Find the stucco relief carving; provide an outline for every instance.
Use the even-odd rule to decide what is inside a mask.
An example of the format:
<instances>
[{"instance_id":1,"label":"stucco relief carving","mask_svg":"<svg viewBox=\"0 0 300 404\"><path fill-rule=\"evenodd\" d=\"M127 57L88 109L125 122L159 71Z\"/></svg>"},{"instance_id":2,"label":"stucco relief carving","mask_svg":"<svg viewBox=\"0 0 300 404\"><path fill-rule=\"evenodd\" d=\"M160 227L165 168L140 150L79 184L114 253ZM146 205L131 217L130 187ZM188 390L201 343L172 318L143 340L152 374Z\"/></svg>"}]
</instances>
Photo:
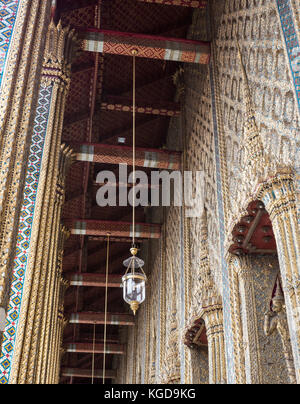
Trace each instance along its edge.
<instances>
[{"instance_id":1,"label":"stucco relief carving","mask_svg":"<svg viewBox=\"0 0 300 404\"><path fill-rule=\"evenodd\" d=\"M266 336L268 337L277 332L280 336L289 376L290 382L292 384L297 384L296 377L293 356L287 318L287 313L286 315L284 296L281 287L279 279L277 279L275 296L272 299L272 309L267 311L265 315L264 331Z\"/></svg>"}]
</instances>

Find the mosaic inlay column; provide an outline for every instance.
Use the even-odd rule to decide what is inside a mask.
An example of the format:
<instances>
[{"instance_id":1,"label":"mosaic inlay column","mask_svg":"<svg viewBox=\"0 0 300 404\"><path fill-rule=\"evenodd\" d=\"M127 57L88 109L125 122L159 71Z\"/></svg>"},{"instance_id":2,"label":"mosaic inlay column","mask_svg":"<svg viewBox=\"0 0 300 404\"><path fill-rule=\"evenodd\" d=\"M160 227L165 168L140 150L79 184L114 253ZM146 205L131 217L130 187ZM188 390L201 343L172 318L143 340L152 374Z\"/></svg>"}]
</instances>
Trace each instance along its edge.
<instances>
[{"instance_id":1,"label":"mosaic inlay column","mask_svg":"<svg viewBox=\"0 0 300 404\"><path fill-rule=\"evenodd\" d=\"M294 85L299 111L300 113L300 40L299 36L300 28L300 17L299 2L296 0L276 0L282 31L286 46L286 51L289 62L290 70ZM298 225L300 230L300 163L298 159L298 163L295 168L296 172L296 183L297 203Z\"/></svg>"},{"instance_id":2,"label":"mosaic inlay column","mask_svg":"<svg viewBox=\"0 0 300 404\"><path fill-rule=\"evenodd\" d=\"M61 145L61 137L65 103L70 81L70 62L73 54L74 32L67 29L63 29L60 24L56 27L52 21L49 28L47 37L42 79L39 95L39 101L36 113L35 124L27 170L23 204L19 223L17 252L14 262L14 276L12 282L7 322L2 349L0 365L1 383L24 384L34 384L34 376L36 372L37 360L42 340L41 336L43 321L43 314L47 308L47 291L51 282L48 273L56 260L51 251L51 236L53 228L53 220L57 222L61 218L55 217L55 204Z\"/></svg>"},{"instance_id":3,"label":"mosaic inlay column","mask_svg":"<svg viewBox=\"0 0 300 404\"><path fill-rule=\"evenodd\" d=\"M1 0L0 5L0 136L0 213L1 217L0 242L0 305L6 309L8 304L10 283L12 277L11 270L15 252L15 246L25 175L29 152L29 145L32 134L34 117L39 93L40 76L45 38L50 16L51 0L42 1L38 0Z\"/></svg>"}]
</instances>

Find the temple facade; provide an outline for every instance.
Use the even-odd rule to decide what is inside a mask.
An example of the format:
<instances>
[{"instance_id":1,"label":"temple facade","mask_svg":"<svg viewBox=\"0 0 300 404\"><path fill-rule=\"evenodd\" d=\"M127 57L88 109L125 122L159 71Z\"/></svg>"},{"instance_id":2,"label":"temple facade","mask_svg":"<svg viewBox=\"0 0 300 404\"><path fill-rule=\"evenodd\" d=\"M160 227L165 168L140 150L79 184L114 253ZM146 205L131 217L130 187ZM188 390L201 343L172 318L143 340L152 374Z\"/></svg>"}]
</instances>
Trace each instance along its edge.
<instances>
[{"instance_id":1,"label":"temple facade","mask_svg":"<svg viewBox=\"0 0 300 404\"><path fill-rule=\"evenodd\" d=\"M293 384L300 382L300 0L0 0L0 384ZM136 200L147 199L135 207L134 223L128 200L134 184L119 170L126 165L129 174L135 167L149 178L163 171L184 178L186 172L201 173L192 188L193 210L185 198L176 204L176 188L170 201L153 201L153 183L139 188ZM123 261L129 256L133 232L147 278L145 300L134 315L123 299L122 287ZM118 189L115 203L100 205L99 194L113 175ZM137 141L132 139L133 116Z\"/></svg>"}]
</instances>

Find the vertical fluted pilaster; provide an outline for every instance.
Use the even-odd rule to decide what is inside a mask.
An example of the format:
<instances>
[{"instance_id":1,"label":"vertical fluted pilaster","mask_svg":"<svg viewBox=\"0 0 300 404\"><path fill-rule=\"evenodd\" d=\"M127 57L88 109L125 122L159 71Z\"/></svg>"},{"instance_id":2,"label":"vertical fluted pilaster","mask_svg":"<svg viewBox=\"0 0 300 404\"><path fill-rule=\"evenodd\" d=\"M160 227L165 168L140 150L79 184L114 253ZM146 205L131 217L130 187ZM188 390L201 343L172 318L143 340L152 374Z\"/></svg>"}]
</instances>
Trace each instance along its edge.
<instances>
[{"instance_id":1,"label":"vertical fluted pilaster","mask_svg":"<svg viewBox=\"0 0 300 404\"><path fill-rule=\"evenodd\" d=\"M53 370L53 383L58 385L60 374L60 368L62 357L65 352L62 345L63 343L63 338L64 330L68 323L68 320L64 316L64 301L65 293L70 284L65 280L66 279L61 278L59 280L59 297L58 312L56 315L57 326L55 335L56 341L56 345L55 354L53 362L54 363Z\"/></svg>"},{"instance_id":2,"label":"vertical fluted pilaster","mask_svg":"<svg viewBox=\"0 0 300 404\"><path fill-rule=\"evenodd\" d=\"M20 304L19 323L23 326L17 328L16 337L12 354L12 362L9 383L28 384L46 382L49 368L45 370L44 366L52 352L50 347L52 327L51 320L55 315L55 307L51 307L55 300L55 273L57 264L59 227L62 203L57 194L60 177L61 140L65 104L70 82L71 64L75 40L75 33L68 28L64 29L59 23L56 27L52 20L48 30L39 97L39 105L36 111L35 129L33 138L33 142L39 142L41 163L35 166L31 163L36 157L36 148L32 149L29 158L30 162L27 169L28 174L34 175L35 181L35 203L31 209L30 236L30 241L23 255L26 259L23 293ZM18 270L19 261L15 261L15 266ZM22 223L20 223L20 233L22 233ZM69 149L67 153L72 154Z\"/></svg>"},{"instance_id":3,"label":"vertical fluted pilaster","mask_svg":"<svg viewBox=\"0 0 300 404\"><path fill-rule=\"evenodd\" d=\"M41 337L41 343L38 356L38 363L36 383L53 383L50 376L52 372L49 370L54 363L54 358L56 347L54 346L55 342L53 339L57 321L59 290L59 282L62 272L62 260L64 244L69 235L69 231L60 224L61 214L65 196L65 183L66 173L73 160L73 154L70 148L63 145L61 147L59 165L59 173L56 186L56 191L54 211L52 226L50 247L51 257L48 262L48 276L46 284L46 291L44 303L42 328Z\"/></svg>"},{"instance_id":4,"label":"vertical fluted pilaster","mask_svg":"<svg viewBox=\"0 0 300 404\"><path fill-rule=\"evenodd\" d=\"M224 338L223 319L223 310L220 305L214 305L216 306L211 306L204 311L202 316L205 322L207 338L208 340L209 368L209 384L226 384L227 377L226 374L226 367Z\"/></svg>"},{"instance_id":5,"label":"vertical fluted pilaster","mask_svg":"<svg viewBox=\"0 0 300 404\"><path fill-rule=\"evenodd\" d=\"M239 287L239 282L238 275L235 268L238 264L238 258L233 256L228 259L229 275L230 279L231 297L231 311L233 331L234 347L234 356L235 370L236 380L237 384L246 384L245 358L243 340L242 314L241 313L241 303Z\"/></svg>"},{"instance_id":6,"label":"vertical fluted pilaster","mask_svg":"<svg viewBox=\"0 0 300 404\"><path fill-rule=\"evenodd\" d=\"M249 263L248 257L241 257L237 260L239 264L237 270L239 282L239 286L241 301L241 309L243 329L243 342L245 358L246 382L248 384L262 384L262 375L258 334L256 306L253 281L251 271L251 267Z\"/></svg>"},{"instance_id":7,"label":"vertical fluted pilaster","mask_svg":"<svg viewBox=\"0 0 300 404\"><path fill-rule=\"evenodd\" d=\"M45 362L43 362L42 373L43 373L44 383L51 384L55 384L57 371L57 367L59 364L58 356L61 348L60 344L61 336L60 338L59 312L63 312L63 302L60 301L61 292L62 272L62 266L63 248L65 240L69 237L69 232L63 227L60 228L58 255L57 265L54 271L54 279L53 302L53 308L51 314L49 326L50 328L50 334L47 343L45 344L43 356L45 357ZM66 286L67 288L67 281Z\"/></svg>"},{"instance_id":8,"label":"vertical fluted pilaster","mask_svg":"<svg viewBox=\"0 0 300 404\"><path fill-rule=\"evenodd\" d=\"M257 321L256 305L253 281L251 270L251 266L248 257L244 256L240 257L228 256L229 270L230 268L232 283L231 281L232 311L233 321L235 325L234 332L234 348L236 369L237 381L238 384L262 384L262 374Z\"/></svg>"}]
</instances>

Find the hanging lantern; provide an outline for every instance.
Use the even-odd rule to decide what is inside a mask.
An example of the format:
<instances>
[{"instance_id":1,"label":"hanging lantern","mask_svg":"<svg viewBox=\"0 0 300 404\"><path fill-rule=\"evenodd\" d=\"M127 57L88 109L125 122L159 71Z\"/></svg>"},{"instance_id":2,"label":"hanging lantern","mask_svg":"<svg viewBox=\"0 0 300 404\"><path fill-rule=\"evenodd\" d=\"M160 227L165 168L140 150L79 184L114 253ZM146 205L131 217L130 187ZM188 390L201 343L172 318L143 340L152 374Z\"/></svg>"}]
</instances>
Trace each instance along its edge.
<instances>
[{"instance_id":1,"label":"hanging lantern","mask_svg":"<svg viewBox=\"0 0 300 404\"><path fill-rule=\"evenodd\" d=\"M123 287L123 297L126 302L130 305L131 309L135 315L139 307L139 305L145 301L146 293L146 284L147 278L142 268L144 265L144 261L140 259L136 256L138 251L137 248L133 248L129 251L131 251L132 256L123 263L127 270L125 274L122 279Z\"/></svg>"},{"instance_id":2,"label":"hanging lantern","mask_svg":"<svg viewBox=\"0 0 300 404\"><path fill-rule=\"evenodd\" d=\"M138 52L135 48L132 52L133 58L133 140L133 160L132 164L133 182L133 191L132 193L133 197L132 206L133 210L132 227L132 247L130 251L132 255L130 258L123 262L124 265L127 269L125 274L122 278L123 288L123 298L130 306L135 316L140 304L144 302L146 297L146 284L147 278L143 270L144 261L137 257L138 250L135 246L135 234L136 236L135 227L135 199L136 171L135 169L136 165L136 92L136 56Z\"/></svg>"}]
</instances>

